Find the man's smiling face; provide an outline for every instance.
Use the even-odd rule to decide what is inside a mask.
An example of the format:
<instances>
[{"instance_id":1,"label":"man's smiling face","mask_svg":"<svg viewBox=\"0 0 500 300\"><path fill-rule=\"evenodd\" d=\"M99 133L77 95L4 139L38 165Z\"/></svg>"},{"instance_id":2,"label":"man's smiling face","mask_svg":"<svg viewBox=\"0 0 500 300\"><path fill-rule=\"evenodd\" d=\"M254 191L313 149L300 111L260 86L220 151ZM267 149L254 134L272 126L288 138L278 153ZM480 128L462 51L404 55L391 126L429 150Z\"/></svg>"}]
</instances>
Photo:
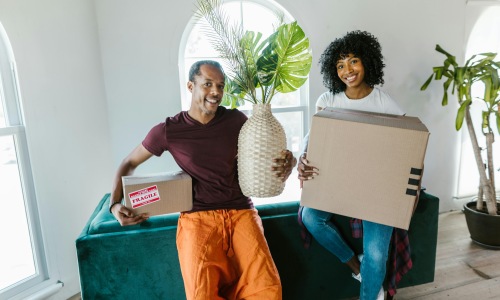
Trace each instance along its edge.
<instances>
[{"instance_id":1,"label":"man's smiling face","mask_svg":"<svg viewBox=\"0 0 500 300\"><path fill-rule=\"evenodd\" d=\"M224 76L218 68L212 65L206 64L200 67L200 74L196 75L193 81L188 81L188 88L192 94L192 98L191 107L189 111L190 116L204 124L211 120L215 114L223 96L225 80Z\"/></svg>"}]
</instances>

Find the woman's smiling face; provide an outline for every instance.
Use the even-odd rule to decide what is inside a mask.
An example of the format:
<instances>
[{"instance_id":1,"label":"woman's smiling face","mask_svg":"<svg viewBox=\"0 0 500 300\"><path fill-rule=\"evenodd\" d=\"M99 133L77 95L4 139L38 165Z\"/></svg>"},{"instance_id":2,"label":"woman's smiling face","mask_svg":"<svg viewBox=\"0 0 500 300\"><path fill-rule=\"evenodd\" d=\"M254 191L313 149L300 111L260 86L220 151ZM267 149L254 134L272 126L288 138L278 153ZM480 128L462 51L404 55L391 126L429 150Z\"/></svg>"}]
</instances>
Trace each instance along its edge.
<instances>
[{"instance_id":1,"label":"woman's smiling face","mask_svg":"<svg viewBox=\"0 0 500 300\"><path fill-rule=\"evenodd\" d=\"M346 84L347 88L353 88L360 87L364 81L365 72L363 64L360 58L356 57L351 53L350 53L337 61L337 65L336 65L338 77Z\"/></svg>"}]
</instances>

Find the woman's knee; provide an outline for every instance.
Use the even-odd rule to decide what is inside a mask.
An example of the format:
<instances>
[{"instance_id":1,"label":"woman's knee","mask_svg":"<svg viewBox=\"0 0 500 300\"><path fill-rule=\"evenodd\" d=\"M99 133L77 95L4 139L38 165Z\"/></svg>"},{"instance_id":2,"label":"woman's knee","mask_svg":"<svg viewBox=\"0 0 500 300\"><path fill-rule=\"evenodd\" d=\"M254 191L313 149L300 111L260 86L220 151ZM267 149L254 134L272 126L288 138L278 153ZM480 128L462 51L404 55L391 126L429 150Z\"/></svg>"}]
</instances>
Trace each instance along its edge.
<instances>
[{"instance_id":1,"label":"woman's knee","mask_svg":"<svg viewBox=\"0 0 500 300\"><path fill-rule=\"evenodd\" d=\"M332 214L326 212L306 207L303 208L302 215L302 221L304 225L308 230L310 232L314 235L321 233L324 233L324 231L329 229L330 225L329 222Z\"/></svg>"},{"instance_id":2,"label":"woman's knee","mask_svg":"<svg viewBox=\"0 0 500 300\"><path fill-rule=\"evenodd\" d=\"M326 222L324 217L322 216L322 212L312 208L304 207L302 211L302 221L307 228L314 226L320 226L325 225Z\"/></svg>"}]
</instances>

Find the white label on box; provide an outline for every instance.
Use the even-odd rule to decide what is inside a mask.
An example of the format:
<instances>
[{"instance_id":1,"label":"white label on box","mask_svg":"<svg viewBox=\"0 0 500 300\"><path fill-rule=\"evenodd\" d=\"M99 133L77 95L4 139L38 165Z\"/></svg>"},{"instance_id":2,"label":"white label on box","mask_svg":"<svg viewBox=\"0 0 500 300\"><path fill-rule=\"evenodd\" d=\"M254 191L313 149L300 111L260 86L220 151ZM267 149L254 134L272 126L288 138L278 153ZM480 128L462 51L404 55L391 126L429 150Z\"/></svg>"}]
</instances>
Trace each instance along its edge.
<instances>
[{"instance_id":1,"label":"white label on box","mask_svg":"<svg viewBox=\"0 0 500 300\"><path fill-rule=\"evenodd\" d=\"M133 209L147 205L155 202L160 200L158 189L156 185L129 193L129 198Z\"/></svg>"}]
</instances>

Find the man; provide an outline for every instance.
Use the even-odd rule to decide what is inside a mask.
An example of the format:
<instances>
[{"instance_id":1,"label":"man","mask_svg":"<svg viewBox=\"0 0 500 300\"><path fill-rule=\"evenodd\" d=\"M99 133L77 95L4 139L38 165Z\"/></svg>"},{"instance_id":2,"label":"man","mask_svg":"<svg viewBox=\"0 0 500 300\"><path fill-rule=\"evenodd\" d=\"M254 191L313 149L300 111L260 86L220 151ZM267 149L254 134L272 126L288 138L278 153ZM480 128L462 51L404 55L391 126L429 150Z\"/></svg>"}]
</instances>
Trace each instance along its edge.
<instances>
[{"instance_id":1,"label":"man","mask_svg":"<svg viewBox=\"0 0 500 300\"><path fill-rule=\"evenodd\" d=\"M177 245L180 263L187 299L281 299L281 285L278 273L263 233L262 222L253 206L251 199L242 194L237 177L237 144L239 131L248 118L238 110L230 110L219 106L223 95L225 76L221 67L216 61L198 61L191 67L187 86L192 94L191 106L189 110L180 113L153 127L142 143L133 150L123 161L119 167L115 177L111 196L110 209L121 225L130 225L142 222L148 218L147 214L136 215L120 203L123 197L121 177L132 174L136 167L154 155L159 156L165 151L169 151L179 166L193 178L193 211L181 213L178 224L177 235ZM287 180L296 161L290 151L286 150L284 157L275 159L273 169L282 180Z\"/></svg>"}]
</instances>

